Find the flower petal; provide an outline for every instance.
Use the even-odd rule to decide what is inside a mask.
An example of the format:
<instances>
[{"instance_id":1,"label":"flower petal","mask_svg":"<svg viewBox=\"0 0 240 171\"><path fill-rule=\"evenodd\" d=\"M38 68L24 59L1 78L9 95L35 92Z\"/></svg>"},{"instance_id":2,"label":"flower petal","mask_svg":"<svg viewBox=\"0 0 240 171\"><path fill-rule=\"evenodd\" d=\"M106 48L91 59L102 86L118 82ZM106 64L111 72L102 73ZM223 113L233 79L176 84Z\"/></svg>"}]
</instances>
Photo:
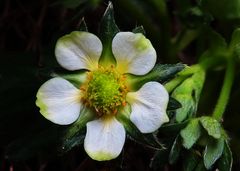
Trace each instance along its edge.
<instances>
[{"instance_id":1,"label":"flower petal","mask_svg":"<svg viewBox=\"0 0 240 171\"><path fill-rule=\"evenodd\" d=\"M63 67L68 70L75 70L84 69L93 70L97 68L98 66L98 61L101 55L102 51L102 44L98 37L97 37L93 34L86 32L74 31L69 34L62 37L58 40L56 45L55 52L56 58L59 64Z\"/></svg>"},{"instance_id":2,"label":"flower petal","mask_svg":"<svg viewBox=\"0 0 240 171\"><path fill-rule=\"evenodd\" d=\"M149 133L153 132L159 128L162 124L169 121L169 119L167 115L166 116L166 111L169 98L168 92L166 90L160 83L156 82L149 82L145 84L136 92L129 92L127 95L127 101L130 103L132 111L130 117L130 119L137 127L142 133Z\"/></svg>"},{"instance_id":3,"label":"flower petal","mask_svg":"<svg viewBox=\"0 0 240 171\"><path fill-rule=\"evenodd\" d=\"M84 143L84 147L86 151L91 158L95 160L101 161L114 159L115 158L119 155L122 150L125 140L125 130L122 124L117 121L115 117L102 117L102 118L87 123L87 131Z\"/></svg>"},{"instance_id":4,"label":"flower petal","mask_svg":"<svg viewBox=\"0 0 240 171\"><path fill-rule=\"evenodd\" d=\"M53 122L57 124L64 125L70 124L74 122L78 117L80 113L81 104L80 103L80 91L71 84L71 83L64 79L60 78L53 78L42 85L38 91L36 105L40 108L40 112L44 117Z\"/></svg>"},{"instance_id":5,"label":"flower petal","mask_svg":"<svg viewBox=\"0 0 240 171\"><path fill-rule=\"evenodd\" d=\"M112 50L117 62L117 69L122 73L129 73L137 75L144 75L150 71L154 66L156 62L156 52L151 43L143 34L139 33L135 34L131 32L120 32L116 34L116 35L113 39L112 46Z\"/></svg>"}]
</instances>

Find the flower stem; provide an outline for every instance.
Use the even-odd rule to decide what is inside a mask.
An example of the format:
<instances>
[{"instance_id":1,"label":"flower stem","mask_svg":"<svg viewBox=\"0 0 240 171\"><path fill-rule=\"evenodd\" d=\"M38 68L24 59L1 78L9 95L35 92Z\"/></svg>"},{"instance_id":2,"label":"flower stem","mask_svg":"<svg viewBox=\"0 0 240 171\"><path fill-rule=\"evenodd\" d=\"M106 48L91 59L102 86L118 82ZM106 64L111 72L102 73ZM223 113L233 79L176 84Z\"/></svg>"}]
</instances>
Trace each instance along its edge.
<instances>
[{"instance_id":1,"label":"flower stem","mask_svg":"<svg viewBox=\"0 0 240 171\"><path fill-rule=\"evenodd\" d=\"M228 60L226 71L222 88L216 105L212 116L217 120L220 121L222 118L226 108L229 98L232 86L234 79L234 62L230 57Z\"/></svg>"},{"instance_id":2,"label":"flower stem","mask_svg":"<svg viewBox=\"0 0 240 171\"><path fill-rule=\"evenodd\" d=\"M164 86L168 92L169 93L170 93L182 82L188 77L184 76L180 76L178 77L177 77L172 80L164 85Z\"/></svg>"}]
</instances>

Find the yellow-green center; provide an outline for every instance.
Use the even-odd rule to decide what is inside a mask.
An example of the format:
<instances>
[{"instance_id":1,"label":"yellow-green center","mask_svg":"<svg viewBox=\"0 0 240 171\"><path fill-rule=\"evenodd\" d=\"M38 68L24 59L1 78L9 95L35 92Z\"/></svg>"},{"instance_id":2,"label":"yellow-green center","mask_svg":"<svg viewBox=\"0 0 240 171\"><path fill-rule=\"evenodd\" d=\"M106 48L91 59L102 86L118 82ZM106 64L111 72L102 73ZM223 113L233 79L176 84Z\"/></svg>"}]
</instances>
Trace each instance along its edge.
<instances>
[{"instance_id":1,"label":"yellow-green center","mask_svg":"<svg viewBox=\"0 0 240 171\"><path fill-rule=\"evenodd\" d=\"M114 68L107 69L101 68L99 70L93 71L88 73L88 79L87 84L83 85L82 89L85 93L84 92L83 100L85 104L91 107L96 111L99 116L101 116L105 114L116 114L120 106L125 105L125 99L127 91L127 89L124 83L125 81L124 76L117 73Z\"/></svg>"}]
</instances>

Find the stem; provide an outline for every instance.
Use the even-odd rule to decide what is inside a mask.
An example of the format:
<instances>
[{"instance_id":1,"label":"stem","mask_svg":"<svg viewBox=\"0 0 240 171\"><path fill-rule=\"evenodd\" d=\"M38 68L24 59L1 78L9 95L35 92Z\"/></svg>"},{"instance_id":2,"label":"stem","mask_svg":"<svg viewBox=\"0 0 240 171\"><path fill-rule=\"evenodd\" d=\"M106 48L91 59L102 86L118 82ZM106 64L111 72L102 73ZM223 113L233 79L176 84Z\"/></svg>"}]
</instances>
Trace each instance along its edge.
<instances>
[{"instance_id":1,"label":"stem","mask_svg":"<svg viewBox=\"0 0 240 171\"><path fill-rule=\"evenodd\" d=\"M234 79L234 62L230 57L228 60L226 71L222 88L216 105L212 116L217 120L219 121L221 120L226 108L229 98L232 86Z\"/></svg>"},{"instance_id":2,"label":"stem","mask_svg":"<svg viewBox=\"0 0 240 171\"><path fill-rule=\"evenodd\" d=\"M172 80L164 85L164 86L168 92L169 93L170 93L181 83L188 77L186 76L180 76L178 77L177 77Z\"/></svg>"}]
</instances>

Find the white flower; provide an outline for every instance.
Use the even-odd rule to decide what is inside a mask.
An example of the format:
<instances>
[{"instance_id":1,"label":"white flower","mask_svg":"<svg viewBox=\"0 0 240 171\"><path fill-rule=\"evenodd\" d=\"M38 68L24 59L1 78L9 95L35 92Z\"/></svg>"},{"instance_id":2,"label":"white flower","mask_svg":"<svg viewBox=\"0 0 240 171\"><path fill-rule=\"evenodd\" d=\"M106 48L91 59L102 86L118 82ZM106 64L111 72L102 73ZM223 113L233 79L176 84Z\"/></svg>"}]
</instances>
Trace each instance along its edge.
<instances>
[{"instance_id":1,"label":"white flower","mask_svg":"<svg viewBox=\"0 0 240 171\"><path fill-rule=\"evenodd\" d=\"M88 73L83 84L76 87L68 81L62 78L58 77L51 79L42 85L38 91L36 104L40 109L41 114L49 120L57 124L64 125L70 124L77 120L84 108L86 107L95 112L95 119L87 123L87 131L84 143L84 147L89 156L98 161L115 159L120 153L124 144L126 135L124 127L117 119L116 115L121 115L121 110L127 102L131 107L130 119L142 133L150 133L155 131L164 123L169 121L166 112L169 96L164 87L159 82L146 82L138 91L132 92L131 84L126 81L127 74L131 74L140 76L146 74L154 67L156 60L156 52L148 39L143 35L139 33L135 34L131 32L121 32L117 33L112 42L112 49L107 53L102 54L103 48L101 41L92 33L75 31L68 35L64 36L57 41L55 52L57 60L62 67L71 71L84 69ZM100 62L102 58L106 59L111 58L112 53L116 62L113 63L105 61L101 67Z\"/></svg>"}]
</instances>

